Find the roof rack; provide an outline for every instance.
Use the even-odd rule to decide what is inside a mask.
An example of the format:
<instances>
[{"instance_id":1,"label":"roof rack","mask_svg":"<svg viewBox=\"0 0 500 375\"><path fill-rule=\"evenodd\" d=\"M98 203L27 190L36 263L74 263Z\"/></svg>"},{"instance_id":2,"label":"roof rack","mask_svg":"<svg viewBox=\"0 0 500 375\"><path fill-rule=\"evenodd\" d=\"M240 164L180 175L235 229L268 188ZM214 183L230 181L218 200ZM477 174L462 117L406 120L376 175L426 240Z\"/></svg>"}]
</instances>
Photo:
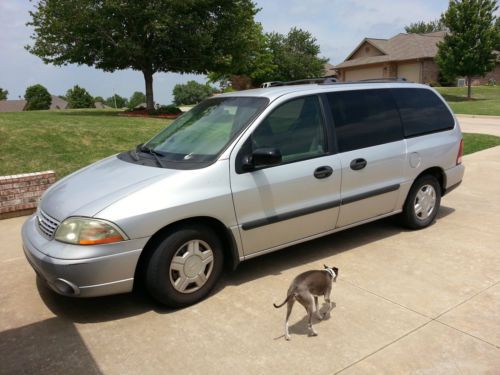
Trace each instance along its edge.
<instances>
[{"instance_id":1,"label":"roof rack","mask_svg":"<svg viewBox=\"0 0 500 375\"><path fill-rule=\"evenodd\" d=\"M338 79L331 77L320 77L322 78L317 78L305 79L290 81L282 82L284 81L276 81L266 82L261 85L261 87L266 88L266 87L287 86L291 85L312 84L327 84L338 83Z\"/></svg>"},{"instance_id":2,"label":"roof rack","mask_svg":"<svg viewBox=\"0 0 500 375\"><path fill-rule=\"evenodd\" d=\"M262 88L281 86L297 85L306 84L317 84L321 85L338 84L351 84L374 83L387 83L392 82L409 83L413 83L405 78L382 78L366 79L354 81L340 82L336 78L330 77L324 78L317 78L297 80L285 82L281 81L274 81L266 82L261 85Z\"/></svg>"},{"instance_id":3,"label":"roof rack","mask_svg":"<svg viewBox=\"0 0 500 375\"><path fill-rule=\"evenodd\" d=\"M372 79L366 79L354 81L348 81L344 83L377 83L392 82L411 83L413 82L409 81L405 78L374 78Z\"/></svg>"}]
</instances>

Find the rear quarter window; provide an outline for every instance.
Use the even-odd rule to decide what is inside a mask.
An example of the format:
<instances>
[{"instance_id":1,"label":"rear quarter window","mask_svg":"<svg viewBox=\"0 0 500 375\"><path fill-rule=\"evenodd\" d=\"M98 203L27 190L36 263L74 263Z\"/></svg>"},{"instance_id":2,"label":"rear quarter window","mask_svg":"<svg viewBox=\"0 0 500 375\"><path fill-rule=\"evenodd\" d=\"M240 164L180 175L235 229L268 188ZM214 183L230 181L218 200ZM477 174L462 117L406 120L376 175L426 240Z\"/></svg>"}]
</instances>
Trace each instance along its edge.
<instances>
[{"instance_id":1,"label":"rear quarter window","mask_svg":"<svg viewBox=\"0 0 500 375\"><path fill-rule=\"evenodd\" d=\"M454 120L452 115L441 99L432 90L422 89L391 89L400 113L403 125L405 138L417 136L445 130L453 129L454 125Z\"/></svg>"}]
</instances>

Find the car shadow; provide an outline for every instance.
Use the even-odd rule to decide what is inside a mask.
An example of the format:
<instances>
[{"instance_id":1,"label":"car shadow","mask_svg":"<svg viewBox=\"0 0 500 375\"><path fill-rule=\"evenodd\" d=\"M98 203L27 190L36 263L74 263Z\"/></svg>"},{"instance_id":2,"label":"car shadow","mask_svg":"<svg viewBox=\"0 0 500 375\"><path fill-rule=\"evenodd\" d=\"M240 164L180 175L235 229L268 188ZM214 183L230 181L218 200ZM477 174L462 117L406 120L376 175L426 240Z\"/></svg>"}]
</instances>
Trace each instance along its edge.
<instances>
[{"instance_id":1,"label":"car shadow","mask_svg":"<svg viewBox=\"0 0 500 375\"><path fill-rule=\"evenodd\" d=\"M318 263L318 267L322 266L324 259L349 250L405 232L409 230L402 227L399 216L390 217L286 248L282 251L278 251L242 262L235 272L225 272L210 295L215 295L229 286L238 286L269 275L277 276L289 269L308 263ZM92 323L116 320L143 314L150 311L154 311L159 314L167 314L177 311L163 306L154 301L141 287L129 294L80 299L61 296L49 289L42 280L37 279L37 287L44 303L56 316L78 323ZM440 220L453 213L455 209L442 205L436 220Z\"/></svg>"}]
</instances>

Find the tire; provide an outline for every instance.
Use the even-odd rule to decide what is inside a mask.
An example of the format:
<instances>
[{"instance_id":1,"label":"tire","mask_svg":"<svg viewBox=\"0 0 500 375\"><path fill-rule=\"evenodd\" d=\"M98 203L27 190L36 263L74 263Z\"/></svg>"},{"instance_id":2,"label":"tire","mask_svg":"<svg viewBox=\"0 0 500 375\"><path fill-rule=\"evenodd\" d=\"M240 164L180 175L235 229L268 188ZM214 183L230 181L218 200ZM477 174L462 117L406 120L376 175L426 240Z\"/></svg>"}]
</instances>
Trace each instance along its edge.
<instances>
[{"instance_id":1,"label":"tire","mask_svg":"<svg viewBox=\"0 0 500 375\"><path fill-rule=\"evenodd\" d=\"M435 177L431 175L424 175L417 179L412 186L405 202L402 215L404 225L409 228L417 230L422 229L430 225L434 220L439 210L441 198L441 188L439 183Z\"/></svg>"},{"instance_id":2,"label":"tire","mask_svg":"<svg viewBox=\"0 0 500 375\"><path fill-rule=\"evenodd\" d=\"M170 307L178 308L188 306L198 302L207 296L214 287L222 272L223 266L223 255L221 242L215 233L207 227L199 225L188 225L169 233L153 252L146 269L146 287L150 294L159 302Z\"/></svg>"}]
</instances>

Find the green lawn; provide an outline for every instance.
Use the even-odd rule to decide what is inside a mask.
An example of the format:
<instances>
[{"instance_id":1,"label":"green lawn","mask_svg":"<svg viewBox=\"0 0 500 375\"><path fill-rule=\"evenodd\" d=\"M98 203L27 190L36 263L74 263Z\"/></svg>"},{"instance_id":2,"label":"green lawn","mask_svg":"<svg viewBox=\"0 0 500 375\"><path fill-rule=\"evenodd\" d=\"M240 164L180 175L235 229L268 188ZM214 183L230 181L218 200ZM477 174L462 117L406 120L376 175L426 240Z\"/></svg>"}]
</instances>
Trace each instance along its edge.
<instances>
[{"instance_id":1,"label":"green lawn","mask_svg":"<svg viewBox=\"0 0 500 375\"><path fill-rule=\"evenodd\" d=\"M465 155L469 154L489 148L497 146L500 146L500 137L490 135L471 133L463 133L464 145L464 150L463 154Z\"/></svg>"},{"instance_id":2,"label":"green lawn","mask_svg":"<svg viewBox=\"0 0 500 375\"><path fill-rule=\"evenodd\" d=\"M80 168L105 157L133 147L138 144L146 141L160 130L170 123L170 120L145 118L137 118L117 116L117 112L102 110L69 110L65 111L41 111L10 113L0 113L0 176L55 169L58 179ZM500 137L478 134L464 134L464 155L486 148L500 145Z\"/></svg>"},{"instance_id":3,"label":"green lawn","mask_svg":"<svg viewBox=\"0 0 500 375\"><path fill-rule=\"evenodd\" d=\"M494 115L495 116L500 116L500 85L495 86L482 86L472 87L472 100L467 100L467 87L457 88L459 87L438 87L436 88L443 96L456 114Z\"/></svg>"},{"instance_id":4,"label":"green lawn","mask_svg":"<svg viewBox=\"0 0 500 375\"><path fill-rule=\"evenodd\" d=\"M8 113L0 113L0 176L48 170L55 170L58 179L82 167L112 154L129 149L138 144L146 141L161 129L165 127L172 120L145 118L137 118L117 116L117 112L110 110L69 110L65 111L39 111Z\"/></svg>"}]
</instances>

